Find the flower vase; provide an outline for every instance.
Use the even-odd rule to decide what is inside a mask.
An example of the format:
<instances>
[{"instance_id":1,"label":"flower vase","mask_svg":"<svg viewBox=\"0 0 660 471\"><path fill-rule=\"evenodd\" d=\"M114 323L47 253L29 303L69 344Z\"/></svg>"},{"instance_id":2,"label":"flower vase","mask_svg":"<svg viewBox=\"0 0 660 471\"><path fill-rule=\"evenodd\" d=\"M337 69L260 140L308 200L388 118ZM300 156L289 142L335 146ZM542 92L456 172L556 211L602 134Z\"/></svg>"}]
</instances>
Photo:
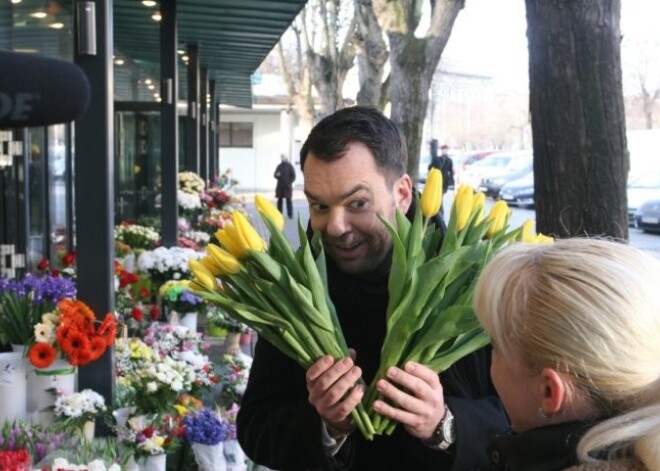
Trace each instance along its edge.
<instances>
[{"instance_id":1,"label":"flower vase","mask_svg":"<svg viewBox=\"0 0 660 471\"><path fill-rule=\"evenodd\" d=\"M153 455L143 457L136 460L137 465L139 471L166 471L166 459L167 455L164 453Z\"/></svg>"},{"instance_id":2,"label":"flower vase","mask_svg":"<svg viewBox=\"0 0 660 471\"><path fill-rule=\"evenodd\" d=\"M83 442L86 444L90 444L93 442L95 434L95 420L87 420L82 426L81 433Z\"/></svg>"},{"instance_id":3,"label":"flower vase","mask_svg":"<svg viewBox=\"0 0 660 471\"><path fill-rule=\"evenodd\" d=\"M48 425L54 422L54 415L53 408L55 404L56 396L56 391L59 393L71 393L76 391L76 368L67 361L62 359L57 359L52 365L46 368L34 368L34 382L36 398L36 409L38 413L38 419L41 425Z\"/></svg>"},{"instance_id":4,"label":"flower vase","mask_svg":"<svg viewBox=\"0 0 660 471\"><path fill-rule=\"evenodd\" d=\"M25 358L26 372L26 411L29 415L36 410L36 392L35 377L33 369L28 367L27 354L29 349L27 345L21 344L11 344L12 350L14 352L20 353Z\"/></svg>"},{"instance_id":5,"label":"flower vase","mask_svg":"<svg viewBox=\"0 0 660 471\"><path fill-rule=\"evenodd\" d=\"M199 443L193 443L191 446L200 471L227 471L227 463L224 452L223 442L213 445L207 445Z\"/></svg>"},{"instance_id":6,"label":"flower vase","mask_svg":"<svg viewBox=\"0 0 660 471\"><path fill-rule=\"evenodd\" d=\"M235 438L234 440L227 440L223 443L224 453L227 464L227 471L246 471L246 457L243 451L238 442Z\"/></svg>"},{"instance_id":7,"label":"flower vase","mask_svg":"<svg viewBox=\"0 0 660 471\"><path fill-rule=\"evenodd\" d=\"M23 344L11 344L12 351L15 352L20 353L25 357L27 357L27 353L28 349L27 345Z\"/></svg>"},{"instance_id":8,"label":"flower vase","mask_svg":"<svg viewBox=\"0 0 660 471\"><path fill-rule=\"evenodd\" d=\"M225 347L225 354L234 355L240 352L240 333L236 333L232 332L227 335Z\"/></svg>"},{"instance_id":9,"label":"flower vase","mask_svg":"<svg viewBox=\"0 0 660 471\"><path fill-rule=\"evenodd\" d=\"M11 422L18 419L24 419L27 414L27 391L26 368L26 361L22 353L16 352L9 352L5 353L0 353L0 423Z\"/></svg>"},{"instance_id":10,"label":"flower vase","mask_svg":"<svg viewBox=\"0 0 660 471\"><path fill-rule=\"evenodd\" d=\"M244 346L250 346L251 344L251 338L252 332L249 330L246 332L241 333L240 340L240 344Z\"/></svg>"},{"instance_id":11,"label":"flower vase","mask_svg":"<svg viewBox=\"0 0 660 471\"><path fill-rule=\"evenodd\" d=\"M180 325L186 327L193 333L197 333L197 326L198 312L187 312L182 315L179 320Z\"/></svg>"}]
</instances>

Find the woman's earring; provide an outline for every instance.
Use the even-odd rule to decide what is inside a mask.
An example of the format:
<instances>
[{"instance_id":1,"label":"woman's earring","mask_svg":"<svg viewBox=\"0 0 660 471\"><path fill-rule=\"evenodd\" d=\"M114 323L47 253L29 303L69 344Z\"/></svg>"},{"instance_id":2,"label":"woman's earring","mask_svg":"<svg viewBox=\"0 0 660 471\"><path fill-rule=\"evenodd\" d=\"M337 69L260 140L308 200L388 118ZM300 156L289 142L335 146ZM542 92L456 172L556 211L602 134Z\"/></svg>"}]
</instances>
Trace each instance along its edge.
<instances>
[{"instance_id":1,"label":"woman's earring","mask_svg":"<svg viewBox=\"0 0 660 471\"><path fill-rule=\"evenodd\" d=\"M538 415L542 418L545 419L549 419L550 417L551 416L547 414L543 411L542 407L539 407L538 411Z\"/></svg>"}]
</instances>

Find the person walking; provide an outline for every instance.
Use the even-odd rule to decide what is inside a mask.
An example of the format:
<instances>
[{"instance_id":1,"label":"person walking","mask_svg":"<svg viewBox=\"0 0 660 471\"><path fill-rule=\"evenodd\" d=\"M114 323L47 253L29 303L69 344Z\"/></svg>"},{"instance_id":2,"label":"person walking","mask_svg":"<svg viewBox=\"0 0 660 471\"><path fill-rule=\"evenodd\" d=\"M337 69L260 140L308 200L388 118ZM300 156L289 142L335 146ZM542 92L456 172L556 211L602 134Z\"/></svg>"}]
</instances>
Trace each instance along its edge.
<instances>
[{"instance_id":1,"label":"person walking","mask_svg":"<svg viewBox=\"0 0 660 471\"><path fill-rule=\"evenodd\" d=\"M447 192L449 187L454 185L454 180L453 163L448 153L448 145L441 145L441 154L437 155L437 147L438 141L434 139L430 142L431 161L428 167L429 172L433 167L441 171L443 179L443 189L442 187L443 196ZM444 208L442 205L440 212L444 215Z\"/></svg>"},{"instance_id":2,"label":"person walking","mask_svg":"<svg viewBox=\"0 0 660 471\"><path fill-rule=\"evenodd\" d=\"M322 357L306 370L263 338L258 339L248 383L237 419L237 435L242 448L253 462L281 471L331 469L350 471L428 471L471 470L490 469L487 448L492 436L508 429L509 423L489 377L490 351L487 346L467 356L439 375L425 365L409 361L403 368L391 368L387 379L378 384L384 400L374 402L375 411L399 423L392 435L380 435L369 441L356 431L350 414L363 397L364 389L353 385L371 381L379 368L381 349L386 332L389 274L393 249L392 238L379 216L396 224L396 209L401 210L410 220L416 211L412 178L405 172L407 157L405 140L399 128L376 109L358 106L343 109L325 118L313 128L300 153L310 214L309 238L312 230L319 232L326 259L328 291L348 346L355 350L355 356L334 360L329 356ZM441 219L436 217L433 224L442 225Z\"/></svg>"},{"instance_id":3,"label":"person walking","mask_svg":"<svg viewBox=\"0 0 660 471\"><path fill-rule=\"evenodd\" d=\"M278 210L283 213L283 200L286 200L287 215L289 219L293 219L293 208L292 199L293 183L296 178L295 168L293 166L283 153L281 156L281 163L275 168L274 176L277 180L276 190L277 206Z\"/></svg>"}]
</instances>

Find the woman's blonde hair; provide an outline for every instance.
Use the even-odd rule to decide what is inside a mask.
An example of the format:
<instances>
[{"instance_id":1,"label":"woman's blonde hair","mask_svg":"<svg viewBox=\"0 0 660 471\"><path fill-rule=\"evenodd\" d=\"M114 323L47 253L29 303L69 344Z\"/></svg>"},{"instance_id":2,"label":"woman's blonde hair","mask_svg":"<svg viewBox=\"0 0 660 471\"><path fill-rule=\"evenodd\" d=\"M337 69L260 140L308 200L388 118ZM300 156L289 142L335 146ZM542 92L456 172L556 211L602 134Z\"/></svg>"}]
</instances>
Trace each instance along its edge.
<instances>
[{"instance_id":1,"label":"woman's blonde hair","mask_svg":"<svg viewBox=\"0 0 660 471\"><path fill-rule=\"evenodd\" d=\"M533 372L549 366L571 377L573 386L592 400L608 419L591 429L583 438L578 447L578 455L582 461L591 461L599 451L631 448L648 469L660 469L660 261L650 254L623 244L597 239L565 239L548 245L518 244L505 249L492 260L484 270L475 288L474 303L477 316L499 350L508 356L514 350L522 354L523 361Z\"/></svg>"}]
</instances>

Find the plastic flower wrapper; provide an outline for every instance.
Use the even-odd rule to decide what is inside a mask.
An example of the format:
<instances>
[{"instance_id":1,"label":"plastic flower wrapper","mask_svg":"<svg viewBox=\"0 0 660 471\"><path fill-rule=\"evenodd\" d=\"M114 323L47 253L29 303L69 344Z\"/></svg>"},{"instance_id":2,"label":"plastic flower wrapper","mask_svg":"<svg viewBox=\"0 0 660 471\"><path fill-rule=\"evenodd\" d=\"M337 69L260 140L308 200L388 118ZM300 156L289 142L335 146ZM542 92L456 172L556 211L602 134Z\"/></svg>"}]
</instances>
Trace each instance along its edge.
<instances>
[{"instance_id":1,"label":"plastic flower wrapper","mask_svg":"<svg viewBox=\"0 0 660 471\"><path fill-rule=\"evenodd\" d=\"M224 453L223 442L228 439L229 433L229 425L217 412L205 408L186 415L183 420L185 437L190 444L200 470L205 471L214 471L221 469L221 465L224 461Z\"/></svg>"},{"instance_id":2,"label":"plastic flower wrapper","mask_svg":"<svg viewBox=\"0 0 660 471\"><path fill-rule=\"evenodd\" d=\"M476 194L467 186L460 187L455 197L446 234L442 237L439 229L427 224L440 208L442 195L442 178L439 170L431 169L412 223L398 210L396 217L396 227L381 217L393 239L393 258L388 283L390 297L387 312L386 336L381 351L380 367L368 389L364 400L369 410L377 434L391 433L397 423L375 413L371 406L378 397L376 382L385 377L387 369L395 365L402 368L409 361L419 362L438 372L444 371L458 360L489 343L489 338L477 321L472 306L472 295L477 278L494 253L507 244L518 241L543 242L551 239L541 235L532 237L530 224L508 231L510 211L505 202L496 202L488 216L484 217L485 194Z\"/></svg>"},{"instance_id":3,"label":"plastic flower wrapper","mask_svg":"<svg viewBox=\"0 0 660 471\"><path fill-rule=\"evenodd\" d=\"M256 206L271 236L268 246L241 212L235 211L230 222L214 234L222 246L211 244L206 247L207 255L199 261L193 260L189 264L196 278L191 287L211 304L215 304L233 318L249 326L306 370L322 356L330 355L337 359L348 356L348 349L332 303L328 296L325 259L320 243L316 252L319 256L314 258L302 224L298 224L300 246L295 252L282 231L284 223L282 214L265 198L256 196ZM374 432L364 407L360 404L351 414L357 426L367 438Z\"/></svg>"}]
</instances>

